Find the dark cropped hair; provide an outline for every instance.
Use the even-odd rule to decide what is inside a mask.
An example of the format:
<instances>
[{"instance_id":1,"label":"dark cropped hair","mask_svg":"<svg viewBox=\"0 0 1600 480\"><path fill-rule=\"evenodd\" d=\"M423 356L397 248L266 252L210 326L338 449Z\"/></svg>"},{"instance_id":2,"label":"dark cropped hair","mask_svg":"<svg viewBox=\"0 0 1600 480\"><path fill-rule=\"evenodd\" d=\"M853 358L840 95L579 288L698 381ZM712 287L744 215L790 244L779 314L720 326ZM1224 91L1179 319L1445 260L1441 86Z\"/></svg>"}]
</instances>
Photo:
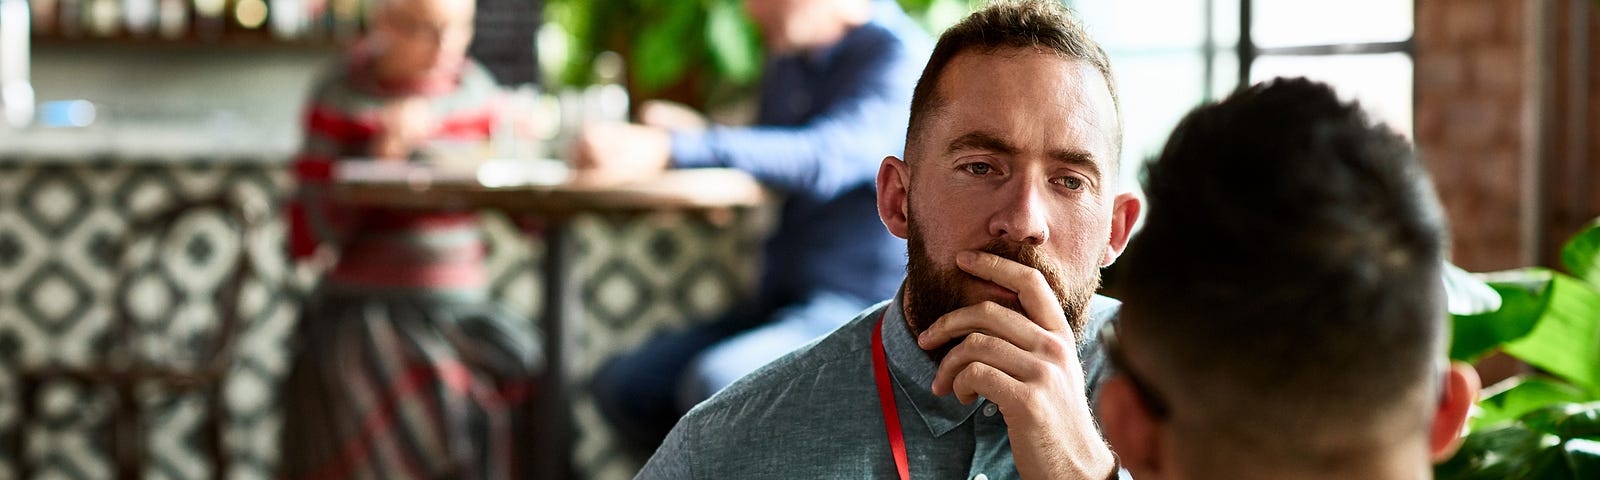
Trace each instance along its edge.
<instances>
[{"instance_id":1,"label":"dark cropped hair","mask_svg":"<svg viewBox=\"0 0 1600 480\"><path fill-rule=\"evenodd\" d=\"M1223 101L1193 110L1175 129L1147 177L1148 217L1123 259L1124 308L1121 327L1132 355L1150 359L1163 395L1178 403L1189 402L1203 416L1214 417L1214 448L1248 448L1265 457L1278 450L1308 463L1337 457L1348 432L1363 428L1426 428L1429 402L1436 402L1446 320L1440 272L1446 245L1446 232L1440 206L1425 171L1405 138L1374 121L1355 104L1342 102L1328 86L1303 79L1280 79L1241 90Z\"/></svg>"},{"instance_id":2,"label":"dark cropped hair","mask_svg":"<svg viewBox=\"0 0 1600 480\"><path fill-rule=\"evenodd\" d=\"M916 145L925 128L925 122L937 113L944 101L937 93L938 80L948 63L960 53L972 50L989 53L1006 48L1037 48L1087 62L1103 76L1117 112L1114 155L1120 155L1122 131L1120 104L1108 57L1099 44L1093 41L1081 24L1058 0L1005 0L992 3L973 13L941 34L914 89L907 132L907 146Z\"/></svg>"}]
</instances>

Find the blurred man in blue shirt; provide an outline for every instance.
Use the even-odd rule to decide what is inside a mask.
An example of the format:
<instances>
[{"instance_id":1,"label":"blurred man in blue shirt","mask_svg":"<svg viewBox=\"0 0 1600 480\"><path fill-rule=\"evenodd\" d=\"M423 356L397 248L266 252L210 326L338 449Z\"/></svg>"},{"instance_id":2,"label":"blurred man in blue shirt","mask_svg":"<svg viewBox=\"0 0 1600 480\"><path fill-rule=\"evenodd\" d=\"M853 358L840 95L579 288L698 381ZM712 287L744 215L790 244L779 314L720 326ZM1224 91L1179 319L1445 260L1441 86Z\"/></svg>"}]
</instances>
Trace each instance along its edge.
<instances>
[{"instance_id":1,"label":"blurred man in blue shirt","mask_svg":"<svg viewBox=\"0 0 1600 480\"><path fill-rule=\"evenodd\" d=\"M757 296L737 304L724 318L654 339L603 367L596 375L594 390L602 411L636 447L652 451L684 411L745 374L835 328L875 302L894 295L904 274L905 244L885 230L876 212L874 180L881 158L903 154L911 94L932 45L931 39L891 0L749 0L746 8L763 32L768 52L756 126L675 129L633 124L589 125L574 144L573 160L583 178L598 182L622 182L672 168L724 167L744 170L785 196L780 221L766 247L765 270ZM641 116L649 123L653 113L644 110Z\"/></svg>"}]
</instances>

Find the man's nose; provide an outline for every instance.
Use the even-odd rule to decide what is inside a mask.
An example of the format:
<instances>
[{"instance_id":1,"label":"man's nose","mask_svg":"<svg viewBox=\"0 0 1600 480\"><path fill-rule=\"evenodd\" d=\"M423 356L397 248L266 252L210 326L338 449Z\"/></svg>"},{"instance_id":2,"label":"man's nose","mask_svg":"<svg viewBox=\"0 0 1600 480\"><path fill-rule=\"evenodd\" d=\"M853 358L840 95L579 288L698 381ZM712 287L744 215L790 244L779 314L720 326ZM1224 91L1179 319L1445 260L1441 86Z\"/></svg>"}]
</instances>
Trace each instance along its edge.
<instances>
[{"instance_id":1,"label":"man's nose","mask_svg":"<svg viewBox=\"0 0 1600 480\"><path fill-rule=\"evenodd\" d=\"M998 205L998 210L992 214L989 227L991 236L1029 245L1041 245L1047 241L1049 235L1048 210L1042 197L1042 189L1033 182L1019 178L999 193L1001 201Z\"/></svg>"}]
</instances>

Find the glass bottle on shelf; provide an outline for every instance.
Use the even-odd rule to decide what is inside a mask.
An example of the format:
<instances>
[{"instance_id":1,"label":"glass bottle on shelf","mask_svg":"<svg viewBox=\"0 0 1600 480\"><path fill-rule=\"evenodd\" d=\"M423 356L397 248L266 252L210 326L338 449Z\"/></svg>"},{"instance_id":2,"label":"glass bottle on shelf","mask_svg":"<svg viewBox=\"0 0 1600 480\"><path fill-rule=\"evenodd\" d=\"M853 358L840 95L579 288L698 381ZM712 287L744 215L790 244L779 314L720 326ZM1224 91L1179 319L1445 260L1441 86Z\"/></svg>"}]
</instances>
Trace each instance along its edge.
<instances>
[{"instance_id":1,"label":"glass bottle on shelf","mask_svg":"<svg viewBox=\"0 0 1600 480\"><path fill-rule=\"evenodd\" d=\"M362 22L363 10L362 0L328 0L330 4L332 36L339 40L351 39L359 35Z\"/></svg>"},{"instance_id":2,"label":"glass bottle on shelf","mask_svg":"<svg viewBox=\"0 0 1600 480\"><path fill-rule=\"evenodd\" d=\"M271 14L267 17L274 38L293 40L302 37L306 28L309 11L307 6L303 0L268 0Z\"/></svg>"},{"instance_id":3,"label":"glass bottle on shelf","mask_svg":"<svg viewBox=\"0 0 1600 480\"><path fill-rule=\"evenodd\" d=\"M69 38L77 38L83 35L85 28L85 0L59 0L59 5L57 27L62 37Z\"/></svg>"},{"instance_id":4,"label":"glass bottle on shelf","mask_svg":"<svg viewBox=\"0 0 1600 480\"><path fill-rule=\"evenodd\" d=\"M123 12L119 0L89 0L85 21L91 34L98 37L113 37L119 34Z\"/></svg>"},{"instance_id":5,"label":"glass bottle on shelf","mask_svg":"<svg viewBox=\"0 0 1600 480\"><path fill-rule=\"evenodd\" d=\"M231 6L233 24L245 30L255 30L260 28L266 21L269 15L269 6L265 0L238 0Z\"/></svg>"},{"instance_id":6,"label":"glass bottle on shelf","mask_svg":"<svg viewBox=\"0 0 1600 480\"><path fill-rule=\"evenodd\" d=\"M204 41L217 41L222 37L227 22L226 17L228 9L228 0L194 0L194 29L197 36Z\"/></svg>"},{"instance_id":7,"label":"glass bottle on shelf","mask_svg":"<svg viewBox=\"0 0 1600 480\"><path fill-rule=\"evenodd\" d=\"M28 2L31 9L32 20L31 24L35 34L49 35L55 33L60 5L58 0L35 0Z\"/></svg>"},{"instance_id":8,"label":"glass bottle on shelf","mask_svg":"<svg viewBox=\"0 0 1600 480\"><path fill-rule=\"evenodd\" d=\"M150 35L157 25L159 16L159 8L157 0L122 0L122 7L124 27L129 34L135 37L145 37Z\"/></svg>"},{"instance_id":9,"label":"glass bottle on shelf","mask_svg":"<svg viewBox=\"0 0 1600 480\"><path fill-rule=\"evenodd\" d=\"M166 39L179 39L185 36L189 28L189 3L185 0L159 0L157 20L158 25L157 30L160 37Z\"/></svg>"}]
</instances>

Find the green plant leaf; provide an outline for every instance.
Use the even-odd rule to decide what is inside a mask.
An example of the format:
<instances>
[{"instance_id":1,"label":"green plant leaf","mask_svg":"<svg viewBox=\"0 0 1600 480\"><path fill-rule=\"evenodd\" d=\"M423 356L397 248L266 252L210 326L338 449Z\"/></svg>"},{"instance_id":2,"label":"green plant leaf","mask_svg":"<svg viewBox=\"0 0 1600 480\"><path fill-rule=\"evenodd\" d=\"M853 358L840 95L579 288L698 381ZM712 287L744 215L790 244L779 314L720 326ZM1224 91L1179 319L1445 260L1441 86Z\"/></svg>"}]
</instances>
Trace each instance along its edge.
<instances>
[{"instance_id":1,"label":"green plant leaf","mask_svg":"<svg viewBox=\"0 0 1600 480\"><path fill-rule=\"evenodd\" d=\"M1600 478L1600 442L1582 439L1573 439L1566 442L1564 446L1569 468L1575 479L1591 479Z\"/></svg>"},{"instance_id":2,"label":"green plant leaf","mask_svg":"<svg viewBox=\"0 0 1600 480\"><path fill-rule=\"evenodd\" d=\"M1526 335L1504 344L1504 351L1525 362L1583 387L1592 392L1600 392L1600 293L1586 283L1564 274L1554 273L1545 293L1547 304L1533 329Z\"/></svg>"},{"instance_id":3,"label":"green plant leaf","mask_svg":"<svg viewBox=\"0 0 1600 480\"><path fill-rule=\"evenodd\" d=\"M1572 414L1564 420L1557 433L1567 439L1577 439L1600 440L1600 403L1590 403L1587 407Z\"/></svg>"},{"instance_id":4,"label":"green plant leaf","mask_svg":"<svg viewBox=\"0 0 1600 480\"><path fill-rule=\"evenodd\" d=\"M1575 477L1568 466L1566 454L1563 443L1557 443L1546 446L1533 453L1531 459L1519 470L1506 478L1517 480L1580 480L1579 477Z\"/></svg>"},{"instance_id":5,"label":"green plant leaf","mask_svg":"<svg viewBox=\"0 0 1600 480\"><path fill-rule=\"evenodd\" d=\"M1475 431L1517 419L1535 410L1554 404L1585 402L1598 399L1578 387L1546 376L1524 376L1508 379L1495 387L1500 392L1491 394L1479 402L1477 415L1471 420L1471 429ZM1503 386L1512 385L1508 388Z\"/></svg>"},{"instance_id":6,"label":"green plant leaf","mask_svg":"<svg viewBox=\"0 0 1600 480\"><path fill-rule=\"evenodd\" d=\"M720 72L726 77L737 84L744 85L753 82L759 74L762 58L760 51L759 39L754 27L747 16L743 14L741 5L738 1L721 0L713 2L707 14L706 29L705 34L712 59Z\"/></svg>"},{"instance_id":7,"label":"green plant leaf","mask_svg":"<svg viewBox=\"0 0 1600 480\"><path fill-rule=\"evenodd\" d=\"M1442 277L1446 294L1448 312L1453 315L1480 315L1498 310L1501 306L1501 299L1499 294L1483 280L1449 262L1443 264Z\"/></svg>"},{"instance_id":8,"label":"green plant leaf","mask_svg":"<svg viewBox=\"0 0 1600 480\"><path fill-rule=\"evenodd\" d=\"M1600 403L1556 403L1528 412L1519 419L1520 423L1535 431L1555 435L1564 439L1577 438L1596 438L1600 433L1600 424L1595 423L1596 414L1600 409Z\"/></svg>"},{"instance_id":9,"label":"green plant leaf","mask_svg":"<svg viewBox=\"0 0 1600 480\"><path fill-rule=\"evenodd\" d=\"M701 36L695 34L702 13L697 2L685 1L674 1L661 6L660 11L645 13L659 15L654 21L646 22L635 37L631 66L635 88L642 92L652 92L672 84L680 79L691 62L692 57L702 48Z\"/></svg>"},{"instance_id":10,"label":"green plant leaf","mask_svg":"<svg viewBox=\"0 0 1600 480\"><path fill-rule=\"evenodd\" d=\"M1600 289L1600 219L1597 219L1568 241L1564 246L1561 252L1561 259L1563 264L1572 275L1587 282L1591 286Z\"/></svg>"},{"instance_id":11,"label":"green plant leaf","mask_svg":"<svg viewBox=\"0 0 1600 480\"><path fill-rule=\"evenodd\" d=\"M1564 403L1551 405L1531 411L1518 420L1532 430L1559 436L1564 439L1580 438L1593 440L1600 439L1600 401L1589 403Z\"/></svg>"},{"instance_id":12,"label":"green plant leaf","mask_svg":"<svg viewBox=\"0 0 1600 480\"><path fill-rule=\"evenodd\" d=\"M1482 355L1506 343L1524 336L1531 332L1546 308L1545 294L1553 272L1539 267L1494 273L1484 276L1488 284L1501 298L1500 308L1492 312L1475 315L1457 315L1452 317L1453 322L1450 359L1472 362Z\"/></svg>"},{"instance_id":13,"label":"green plant leaf","mask_svg":"<svg viewBox=\"0 0 1600 480\"><path fill-rule=\"evenodd\" d=\"M589 85L587 67L593 56L593 40L592 31L597 19L595 3L569 0L549 0L545 6L546 21L556 25L567 34L566 51L563 55L565 62L557 67L553 80L562 85Z\"/></svg>"},{"instance_id":14,"label":"green plant leaf","mask_svg":"<svg viewBox=\"0 0 1600 480\"><path fill-rule=\"evenodd\" d=\"M936 36L950 26L964 18L972 9L974 2L959 0L929 0L920 17L921 25Z\"/></svg>"},{"instance_id":15,"label":"green plant leaf","mask_svg":"<svg viewBox=\"0 0 1600 480\"><path fill-rule=\"evenodd\" d=\"M1435 471L1436 478L1442 480L1501 480L1509 478L1518 478L1532 470L1535 456L1542 449L1561 444L1557 437L1533 431L1521 425L1512 424L1497 428L1475 432L1467 436L1460 448L1452 458L1436 466Z\"/></svg>"}]
</instances>

